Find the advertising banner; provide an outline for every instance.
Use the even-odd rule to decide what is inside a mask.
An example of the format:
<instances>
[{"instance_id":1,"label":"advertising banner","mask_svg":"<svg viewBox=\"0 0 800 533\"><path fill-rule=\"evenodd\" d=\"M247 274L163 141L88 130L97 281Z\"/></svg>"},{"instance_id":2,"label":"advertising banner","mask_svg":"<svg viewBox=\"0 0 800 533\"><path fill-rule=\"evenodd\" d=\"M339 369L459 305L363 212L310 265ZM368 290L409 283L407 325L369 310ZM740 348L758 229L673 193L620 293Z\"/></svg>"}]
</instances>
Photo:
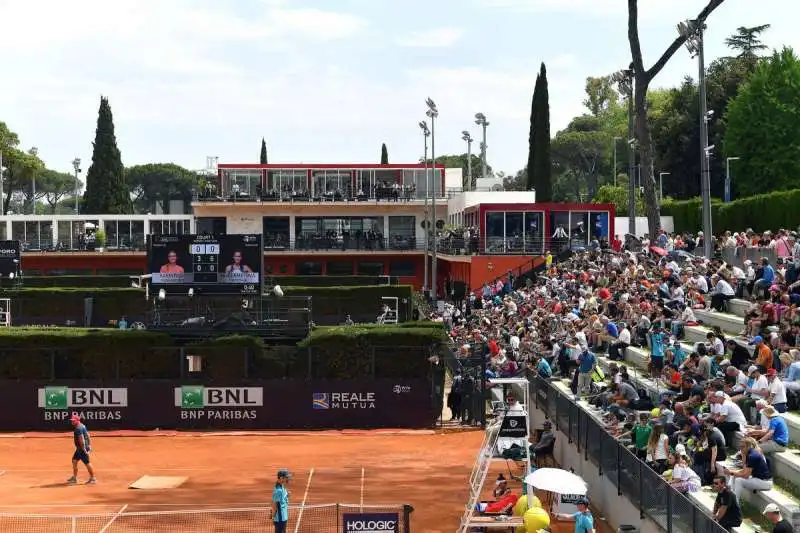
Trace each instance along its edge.
<instances>
[{"instance_id":1,"label":"advertising banner","mask_svg":"<svg viewBox=\"0 0 800 533\"><path fill-rule=\"evenodd\" d=\"M18 276L20 268L21 253L20 242L17 240L2 240L0 243L0 276L5 277L12 273Z\"/></svg>"},{"instance_id":2,"label":"advertising banner","mask_svg":"<svg viewBox=\"0 0 800 533\"><path fill-rule=\"evenodd\" d=\"M399 513L342 513L342 533L399 533Z\"/></svg>"},{"instance_id":3,"label":"advertising banner","mask_svg":"<svg viewBox=\"0 0 800 533\"><path fill-rule=\"evenodd\" d=\"M508 414L503 417L499 434L500 437L515 438L515 439L527 437L527 432L526 415L510 415Z\"/></svg>"},{"instance_id":4,"label":"advertising banner","mask_svg":"<svg viewBox=\"0 0 800 533\"><path fill-rule=\"evenodd\" d=\"M93 429L174 429L219 430L422 428L432 427L438 417L432 400L430 383L425 380L386 380L341 381L270 380L239 383L200 383L193 381L150 380L117 382L99 381L27 382L14 381L0 382L0 400L7 408L0 410L0 428L10 431L34 431L63 430L69 427L69 418L76 413Z\"/></svg>"}]
</instances>

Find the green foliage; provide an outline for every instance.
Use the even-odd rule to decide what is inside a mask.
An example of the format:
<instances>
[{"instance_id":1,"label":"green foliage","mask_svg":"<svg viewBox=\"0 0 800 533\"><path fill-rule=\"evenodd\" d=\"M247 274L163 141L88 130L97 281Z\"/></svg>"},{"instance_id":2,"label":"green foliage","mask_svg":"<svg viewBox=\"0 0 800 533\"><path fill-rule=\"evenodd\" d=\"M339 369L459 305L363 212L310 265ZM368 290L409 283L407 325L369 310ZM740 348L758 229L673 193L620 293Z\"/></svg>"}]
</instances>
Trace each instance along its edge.
<instances>
[{"instance_id":1,"label":"green foliage","mask_svg":"<svg viewBox=\"0 0 800 533\"><path fill-rule=\"evenodd\" d=\"M558 132L552 142L552 155L554 167L562 173L571 172L576 176L575 185L586 184L586 197L591 200L597 192L599 175L608 160L609 150L613 148L612 139L606 132L602 131L602 124L597 117L590 115L583 115L574 119L565 130ZM579 187L577 196L581 196Z\"/></svg>"},{"instance_id":2,"label":"green foliage","mask_svg":"<svg viewBox=\"0 0 800 533\"><path fill-rule=\"evenodd\" d=\"M264 165L268 164L268 161L267 146L264 138L262 136L262 139L260 151L260 158L259 160L260 164Z\"/></svg>"},{"instance_id":3,"label":"green foliage","mask_svg":"<svg viewBox=\"0 0 800 533\"><path fill-rule=\"evenodd\" d=\"M95 233L95 245L97 248L101 248L105 247L106 243L106 235L104 231L102 230L97 230Z\"/></svg>"},{"instance_id":4,"label":"green foliage","mask_svg":"<svg viewBox=\"0 0 800 533\"><path fill-rule=\"evenodd\" d=\"M380 164L383 165L388 165L389 163L388 151L387 147L385 143L383 143L381 147L381 155Z\"/></svg>"},{"instance_id":5,"label":"green foliage","mask_svg":"<svg viewBox=\"0 0 800 533\"><path fill-rule=\"evenodd\" d=\"M125 180L124 169L114 130L113 115L107 98L101 97L91 165L86 175L85 208L86 212L92 214L130 214L131 210L130 190Z\"/></svg>"},{"instance_id":6,"label":"green foliage","mask_svg":"<svg viewBox=\"0 0 800 533\"><path fill-rule=\"evenodd\" d=\"M793 189L800 186L800 77L800 61L791 49L785 48L766 61L762 61L729 106L724 151L726 156L741 158L737 163L737 188L740 194L750 195L768 191Z\"/></svg>"},{"instance_id":7,"label":"green foliage","mask_svg":"<svg viewBox=\"0 0 800 533\"><path fill-rule=\"evenodd\" d=\"M74 175L67 172L61 172L45 168L41 171L37 177L36 190L37 188L37 198L43 198L49 207L51 212L55 214L60 202L67 197L72 196L70 206L70 210L74 209L74 195L83 185L81 181L76 179Z\"/></svg>"},{"instance_id":8,"label":"green foliage","mask_svg":"<svg viewBox=\"0 0 800 533\"><path fill-rule=\"evenodd\" d=\"M610 185L604 185L598 189L597 193L592 201L593 203L606 204L614 204L616 213L622 216L627 216L628 210L628 192L627 187L623 187ZM636 216L642 216L644 212L644 204L640 194L636 194Z\"/></svg>"},{"instance_id":9,"label":"green foliage","mask_svg":"<svg viewBox=\"0 0 800 533\"><path fill-rule=\"evenodd\" d=\"M529 138L529 153L527 169L528 173L528 190L535 189L537 202L550 202L553 198L553 191L550 124L549 91L545 64L542 63L538 74L533 96Z\"/></svg>"},{"instance_id":10,"label":"green foliage","mask_svg":"<svg viewBox=\"0 0 800 533\"><path fill-rule=\"evenodd\" d=\"M199 176L194 172L173 163L154 163L129 167L125 172L127 183L134 196L134 203L140 212L155 212L158 205L164 213L169 213L169 200L179 199L185 202L191 201L192 194L199 183Z\"/></svg>"},{"instance_id":11,"label":"green foliage","mask_svg":"<svg viewBox=\"0 0 800 533\"><path fill-rule=\"evenodd\" d=\"M800 189L781 191L744 198L727 203L723 203L716 199L712 200L712 216L714 232L718 233L726 230L740 231L750 227L756 231L773 230L777 228L794 228L800 226L800 213L796 208L800 203ZM690 200L678 201L667 200L662 205L662 214L674 217L675 232L696 232L702 229L701 199L694 198Z\"/></svg>"}]
</instances>

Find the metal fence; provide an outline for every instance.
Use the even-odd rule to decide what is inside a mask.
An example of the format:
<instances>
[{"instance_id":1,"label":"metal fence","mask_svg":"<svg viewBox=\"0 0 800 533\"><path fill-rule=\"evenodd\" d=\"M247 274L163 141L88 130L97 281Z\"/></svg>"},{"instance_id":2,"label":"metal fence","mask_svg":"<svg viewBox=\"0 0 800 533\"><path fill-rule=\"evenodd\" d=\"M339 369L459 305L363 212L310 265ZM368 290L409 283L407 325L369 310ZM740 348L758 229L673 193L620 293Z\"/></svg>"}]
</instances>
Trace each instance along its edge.
<instances>
[{"instance_id":1,"label":"metal fence","mask_svg":"<svg viewBox=\"0 0 800 533\"><path fill-rule=\"evenodd\" d=\"M130 512L77 515L31 514L14 514L0 513L0 530L12 532L47 533L142 533L156 531L167 531L171 533L236 532L264 532L272 521L270 507L252 507L250 508L206 509ZM361 531L358 522L396 522L396 528L388 529L400 533L411 533L410 519L413 508L408 505L367 505L324 504L320 505L293 505L289 507L288 530L300 533L338 533L349 530Z\"/></svg>"},{"instance_id":2,"label":"metal fence","mask_svg":"<svg viewBox=\"0 0 800 533\"><path fill-rule=\"evenodd\" d=\"M624 496L639 509L641 518L649 517L668 533L725 533L726 529L721 526L698 504L673 488L659 475L621 444L590 414L545 380L534 376L531 380L531 394L537 408L543 411L586 459L597 465L599 475L606 477L617 489L620 496Z\"/></svg>"}]
</instances>

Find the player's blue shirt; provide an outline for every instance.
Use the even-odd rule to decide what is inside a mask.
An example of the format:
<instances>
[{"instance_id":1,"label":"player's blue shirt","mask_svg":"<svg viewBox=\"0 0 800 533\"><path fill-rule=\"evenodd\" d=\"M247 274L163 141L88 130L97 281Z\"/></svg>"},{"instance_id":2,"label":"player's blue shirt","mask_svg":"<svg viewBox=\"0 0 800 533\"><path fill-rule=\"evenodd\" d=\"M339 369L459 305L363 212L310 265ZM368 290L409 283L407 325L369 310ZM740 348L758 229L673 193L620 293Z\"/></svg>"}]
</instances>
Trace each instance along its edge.
<instances>
[{"instance_id":1,"label":"player's blue shirt","mask_svg":"<svg viewBox=\"0 0 800 533\"><path fill-rule=\"evenodd\" d=\"M81 449L80 437L83 437L84 446L86 451L90 451L90 438L89 433L85 425L80 424L74 428L74 442L76 449Z\"/></svg>"},{"instance_id":2,"label":"player's blue shirt","mask_svg":"<svg viewBox=\"0 0 800 533\"><path fill-rule=\"evenodd\" d=\"M273 516L273 522L288 522L288 493L284 485L276 484L272 496L272 502L277 504L277 509Z\"/></svg>"},{"instance_id":3,"label":"player's blue shirt","mask_svg":"<svg viewBox=\"0 0 800 533\"><path fill-rule=\"evenodd\" d=\"M573 515L575 522L575 533L587 533L593 529L593 517L590 512L582 513L578 512Z\"/></svg>"}]
</instances>

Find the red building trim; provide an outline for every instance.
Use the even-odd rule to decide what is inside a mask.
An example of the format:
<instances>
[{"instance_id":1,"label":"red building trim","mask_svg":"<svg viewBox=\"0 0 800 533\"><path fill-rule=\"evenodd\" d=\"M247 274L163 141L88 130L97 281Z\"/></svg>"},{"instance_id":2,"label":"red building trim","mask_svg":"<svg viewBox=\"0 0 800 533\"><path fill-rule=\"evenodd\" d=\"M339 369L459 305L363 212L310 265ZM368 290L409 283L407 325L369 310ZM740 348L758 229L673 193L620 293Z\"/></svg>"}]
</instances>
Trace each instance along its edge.
<instances>
[{"instance_id":1,"label":"red building trim","mask_svg":"<svg viewBox=\"0 0 800 533\"><path fill-rule=\"evenodd\" d=\"M241 164L225 163L218 164L218 169L222 170L251 169L258 169L277 170L284 169L288 170L297 169L320 170L330 169L331 170L367 170L420 169L431 168L431 165L427 165L423 163L403 164L388 164L384 165L376 164L359 163L337 164L302 164L298 163L276 164L257 164L245 163ZM445 170L445 164L436 163L435 168Z\"/></svg>"}]
</instances>

